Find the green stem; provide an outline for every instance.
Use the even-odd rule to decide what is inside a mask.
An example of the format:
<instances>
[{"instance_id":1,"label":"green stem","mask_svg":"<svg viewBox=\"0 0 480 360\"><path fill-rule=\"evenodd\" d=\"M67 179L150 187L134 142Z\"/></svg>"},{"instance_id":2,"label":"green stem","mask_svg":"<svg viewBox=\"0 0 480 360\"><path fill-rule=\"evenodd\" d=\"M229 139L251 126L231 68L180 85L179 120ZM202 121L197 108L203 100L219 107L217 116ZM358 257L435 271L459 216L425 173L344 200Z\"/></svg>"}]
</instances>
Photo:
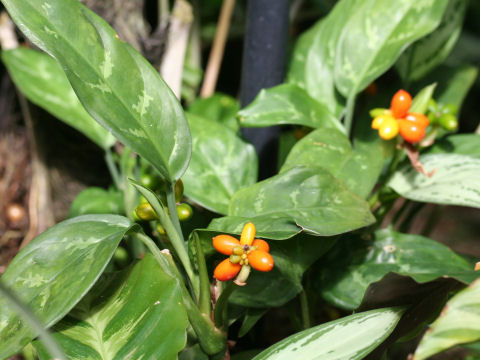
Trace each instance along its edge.
<instances>
[{"instance_id":1,"label":"green stem","mask_svg":"<svg viewBox=\"0 0 480 360\"><path fill-rule=\"evenodd\" d=\"M184 283L171 255L162 253L151 238L141 233L136 232L131 235L136 237L144 243L150 251L162 269L168 274L178 280L178 283L181 289L183 302L186 310L189 321L197 336L200 344L202 348L207 354L212 355L219 353L225 350L226 341L226 337L223 332L216 328L208 316L202 313L196 305Z\"/></svg>"},{"instance_id":2,"label":"green stem","mask_svg":"<svg viewBox=\"0 0 480 360\"><path fill-rule=\"evenodd\" d=\"M237 287L233 282L234 281L229 281L221 293L216 303L214 313L215 322L215 326L222 329L225 329L227 324L228 318L227 316L228 300L231 295Z\"/></svg>"},{"instance_id":3,"label":"green stem","mask_svg":"<svg viewBox=\"0 0 480 360\"><path fill-rule=\"evenodd\" d=\"M122 183L118 169L113 158L112 153L110 148L109 148L105 150L105 160L111 176L115 186L118 190L122 189Z\"/></svg>"},{"instance_id":4,"label":"green stem","mask_svg":"<svg viewBox=\"0 0 480 360\"><path fill-rule=\"evenodd\" d=\"M300 303L301 309L301 314L303 329L307 329L311 327L310 314L307 295L305 291L306 290L302 290L299 296Z\"/></svg>"},{"instance_id":5,"label":"green stem","mask_svg":"<svg viewBox=\"0 0 480 360\"><path fill-rule=\"evenodd\" d=\"M174 186L175 188L175 184L174 181L171 185L167 184L166 188L166 194L168 209L170 213L170 217L172 220L172 222L181 238L183 239L183 235L181 227L178 216L176 204L175 193Z\"/></svg>"},{"instance_id":6,"label":"green stem","mask_svg":"<svg viewBox=\"0 0 480 360\"><path fill-rule=\"evenodd\" d=\"M353 119L355 107L355 102L356 96L354 95L350 95L347 100L346 106L345 125L346 132L349 138L351 138L351 134L353 123Z\"/></svg>"},{"instance_id":7,"label":"green stem","mask_svg":"<svg viewBox=\"0 0 480 360\"><path fill-rule=\"evenodd\" d=\"M193 239L195 243L197 263L199 272L200 287L199 300L199 307L201 312L206 315L210 316L211 312L211 307L210 284L205 259L203 251L198 235L195 231L193 234Z\"/></svg>"},{"instance_id":8,"label":"green stem","mask_svg":"<svg viewBox=\"0 0 480 360\"><path fill-rule=\"evenodd\" d=\"M51 356L56 359L62 360L66 360L67 358L51 334L32 312L27 308L19 298L0 281L0 292L7 301L17 312L23 319L34 331L34 332L39 334L40 338Z\"/></svg>"}]
</instances>

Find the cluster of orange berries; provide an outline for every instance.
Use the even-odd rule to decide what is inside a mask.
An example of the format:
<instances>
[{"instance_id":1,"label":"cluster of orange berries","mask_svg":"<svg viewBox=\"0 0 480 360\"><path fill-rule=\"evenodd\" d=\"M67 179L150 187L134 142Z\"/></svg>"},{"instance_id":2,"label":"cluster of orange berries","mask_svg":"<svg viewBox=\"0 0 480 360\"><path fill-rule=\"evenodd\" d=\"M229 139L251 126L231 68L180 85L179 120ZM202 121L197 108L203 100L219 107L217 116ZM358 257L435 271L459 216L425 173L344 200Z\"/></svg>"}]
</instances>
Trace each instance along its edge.
<instances>
[{"instance_id":1,"label":"cluster of orange berries","mask_svg":"<svg viewBox=\"0 0 480 360\"><path fill-rule=\"evenodd\" d=\"M233 279L240 271L244 267L251 267L259 271L266 272L271 271L274 265L274 261L269 252L270 250L268 243L260 239L255 239L255 226L251 223L247 223L242 230L240 241L229 235L220 235L213 237L212 241L215 249L219 252L225 255L229 255L229 257L221 262L214 270L214 278L220 281L227 281Z\"/></svg>"},{"instance_id":2,"label":"cluster of orange berries","mask_svg":"<svg viewBox=\"0 0 480 360\"><path fill-rule=\"evenodd\" d=\"M383 110L381 114L375 116L371 124L372 128L379 131L379 135L382 139L387 140L394 139L399 133L406 142L415 143L421 141L425 136L429 121L428 117L421 113L409 112L412 102L412 98L410 94L403 90L399 90L393 97L391 101L390 109Z\"/></svg>"}]
</instances>

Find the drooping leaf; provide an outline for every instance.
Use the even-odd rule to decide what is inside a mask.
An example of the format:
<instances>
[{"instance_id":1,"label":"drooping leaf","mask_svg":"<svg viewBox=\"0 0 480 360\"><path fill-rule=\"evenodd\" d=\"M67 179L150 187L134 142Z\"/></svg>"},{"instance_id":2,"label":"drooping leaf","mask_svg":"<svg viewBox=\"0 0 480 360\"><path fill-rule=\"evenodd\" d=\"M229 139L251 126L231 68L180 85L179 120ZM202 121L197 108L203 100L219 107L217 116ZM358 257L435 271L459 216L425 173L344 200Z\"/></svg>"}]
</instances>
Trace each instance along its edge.
<instances>
[{"instance_id":1,"label":"drooping leaf","mask_svg":"<svg viewBox=\"0 0 480 360\"><path fill-rule=\"evenodd\" d=\"M95 121L86 111L78 99L59 64L51 57L44 53L30 49L20 47L15 49L2 51L2 59L16 85L29 100L48 111L60 120L73 127L104 149L108 148L114 144L115 138L104 128Z\"/></svg>"},{"instance_id":2,"label":"drooping leaf","mask_svg":"<svg viewBox=\"0 0 480 360\"><path fill-rule=\"evenodd\" d=\"M409 199L417 201L434 203L475 207L480 207L480 184L478 180L480 176L480 159L464 155L450 154L434 154L421 156L420 159L427 171L436 171L431 178L415 171L409 163L396 171L387 185L401 195Z\"/></svg>"},{"instance_id":3,"label":"drooping leaf","mask_svg":"<svg viewBox=\"0 0 480 360\"><path fill-rule=\"evenodd\" d=\"M103 20L76 0L49 0L45 2L39 2L35 0L2 0L12 18L20 28L36 45L56 58L66 73L67 77L81 102L92 117L109 130L121 141L153 164L169 182L178 179L187 167L191 151L191 141L187 123L180 105L175 96L163 81L157 71L133 48L119 39L114 30Z\"/></svg>"},{"instance_id":4,"label":"drooping leaf","mask_svg":"<svg viewBox=\"0 0 480 360\"><path fill-rule=\"evenodd\" d=\"M311 360L318 359L327 360L340 359L359 360L363 359L391 333L400 319L403 311L398 308L384 308L365 312L359 313L317 326L295 334L275 344L255 357L254 360L289 360L294 359Z\"/></svg>"},{"instance_id":5,"label":"drooping leaf","mask_svg":"<svg viewBox=\"0 0 480 360\"><path fill-rule=\"evenodd\" d=\"M272 88L261 90L259 94L251 104L238 113L240 124L243 127L263 127L282 124L291 124L302 125L314 128L334 128L344 132L343 127L328 109L326 106L311 98L304 90L293 84L283 84Z\"/></svg>"},{"instance_id":6,"label":"drooping leaf","mask_svg":"<svg viewBox=\"0 0 480 360\"><path fill-rule=\"evenodd\" d=\"M203 206L213 211L223 214L228 213L228 205L233 194L244 187L254 184L257 180L258 162L254 147L240 139L235 132L221 124L193 115L188 114L189 123L191 128L193 149L191 161L188 169L182 178L185 188L186 195Z\"/></svg>"},{"instance_id":7,"label":"drooping leaf","mask_svg":"<svg viewBox=\"0 0 480 360\"><path fill-rule=\"evenodd\" d=\"M357 229L372 224L376 220L370 212L368 204L362 199L353 193L327 171L320 168L297 166L280 174L237 192L230 203L229 215L243 217L269 216L273 221L287 221L294 222L308 233L321 236L331 236Z\"/></svg>"},{"instance_id":8,"label":"drooping leaf","mask_svg":"<svg viewBox=\"0 0 480 360\"><path fill-rule=\"evenodd\" d=\"M300 165L325 168L335 177L343 182L351 191L360 196L365 198L369 194L376 182L382 168L383 163L383 159L373 147L361 146L354 150L347 136L337 130L331 129L326 131L323 129L317 129L299 141L291 150L280 172L283 172L290 168ZM371 151L375 150L375 154Z\"/></svg>"},{"instance_id":9,"label":"drooping leaf","mask_svg":"<svg viewBox=\"0 0 480 360\"><path fill-rule=\"evenodd\" d=\"M199 98L189 105L187 109L188 113L196 115L206 119L218 122L224 125L234 131L238 131L239 127L238 121L235 117L240 108L238 101L232 97L225 94L217 93L207 98Z\"/></svg>"},{"instance_id":10,"label":"drooping leaf","mask_svg":"<svg viewBox=\"0 0 480 360\"><path fill-rule=\"evenodd\" d=\"M454 134L435 142L435 143L428 151L429 154L450 153L469 156L477 158L480 158L480 134Z\"/></svg>"},{"instance_id":11,"label":"drooping leaf","mask_svg":"<svg viewBox=\"0 0 480 360\"><path fill-rule=\"evenodd\" d=\"M134 266L117 273L105 274L73 310L53 328L55 338L66 353L69 359L141 359L177 359L177 354L185 345L186 339L187 315L182 300L180 287L177 281L162 270L152 255L148 254ZM40 352L40 359L51 359L40 343L36 342L35 346Z\"/></svg>"},{"instance_id":12,"label":"drooping leaf","mask_svg":"<svg viewBox=\"0 0 480 360\"><path fill-rule=\"evenodd\" d=\"M480 281L478 280L449 300L441 314L425 334L420 343L415 353L414 360L423 360L435 354L460 344L464 344L474 342L480 340Z\"/></svg>"},{"instance_id":13,"label":"drooping leaf","mask_svg":"<svg viewBox=\"0 0 480 360\"><path fill-rule=\"evenodd\" d=\"M119 192L111 190L108 191L104 189L96 187L91 187L84 190L76 196L69 210L68 218L70 218L81 215L92 214L124 214L125 212L123 195Z\"/></svg>"},{"instance_id":14,"label":"drooping leaf","mask_svg":"<svg viewBox=\"0 0 480 360\"><path fill-rule=\"evenodd\" d=\"M1 279L3 283L20 297L48 327L54 324L72 309L95 283L107 265L124 235L133 225L127 218L115 215L86 215L67 220L58 224L41 234L20 251L7 268ZM37 335L21 322L17 314L7 307L4 299L0 299L0 358L5 358L19 351Z\"/></svg>"},{"instance_id":15,"label":"drooping leaf","mask_svg":"<svg viewBox=\"0 0 480 360\"><path fill-rule=\"evenodd\" d=\"M364 240L357 238L345 238L340 240L335 248L326 257L322 264L322 269L317 278L317 287L324 298L337 306L347 309L354 309L359 306L370 284L378 281L391 272L413 278L417 283L423 283L444 277L452 277L462 282L467 283L472 280L473 270L469 263L445 246L437 242L418 235L402 234L389 229L385 229L376 232L372 240Z\"/></svg>"},{"instance_id":16,"label":"drooping leaf","mask_svg":"<svg viewBox=\"0 0 480 360\"><path fill-rule=\"evenodd\" d=\"M336 241L337 237L319 237L301 234L288 240L278 241L268 240L270 251L275 263L273 270L269 272L259 272L253 269L248 279L248 286L237 288L229 301L234 304L246 307L260 309L281 306L295 297L302 289L302 278L305 271L331 248ZM199 236L204 254L208 259L208 263L215 265L226 257L218 252L212 246L212 238L220 233L229 233L239 239L238 234L227 231L196 230ZM189 244L190 255L193 256L196 252L191 238ZM212 267L209 273L213 273ZM256 221L251 221L256 225Z\"/></svg>"},{"instance_id":17,"label":"drooping leaf","mask_svg":"<svg viewBox=\"0 0 480 360\"><path fill-rule=\"evenodd\" d=\"M355 11L350 13L339 37L335 55L335 83L338 89L345 97L350 98L362 90L393 65L406 46L430 33L439 25L448 4L448 0L433 0L428 2L413 0L397 2L393 8L391 0L376 0L358 1L352 0L356 5Z\"/></svg>"},{"instance_id":18,"label":"drooping leaf","mask_svg":"<svg viewBox=\"0 0 480 360\"><path fill-rule=\"evenodd\" d=\"M449 0L449 4L438 27L431 33L411 45L402 55L397 62L396 67L404 81L413 81L421 78L438 65L442 63L452 50L461 32L464 18L468 2L463 0Z\"/></svg>"}]
</instances>

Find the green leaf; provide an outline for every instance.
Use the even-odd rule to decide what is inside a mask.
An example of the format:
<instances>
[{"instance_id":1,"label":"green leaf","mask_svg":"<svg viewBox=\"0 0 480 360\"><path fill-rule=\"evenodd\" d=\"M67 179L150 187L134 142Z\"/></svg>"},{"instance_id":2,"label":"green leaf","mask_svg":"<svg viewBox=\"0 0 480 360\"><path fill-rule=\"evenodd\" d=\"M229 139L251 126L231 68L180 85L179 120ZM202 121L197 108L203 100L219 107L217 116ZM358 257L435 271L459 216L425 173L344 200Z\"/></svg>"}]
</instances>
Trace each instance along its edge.
<instances>
[{"instance_id":1,"label":"green leaf","mask_svg":"<svg viewBox=\"0 0 480 360\"><path fill-rule=\"evenodd\" d=\"M133 225L127 218L114 215L85 215L68 220L58 224L41 234L20 251L10 264L1 279L4 284L19 296L24 303L31 308L43 323L48 327L54 324L71 310L87 292L101 275L114 253L119 243L125 234ZM19 351L37 335L23 324L17 314L8 308L4 299L0 299L0 358L8 357Z\"/></svg>"},{"instance_id":2,"label":"green leaf","mask_svg":"<svg viewBox=\"0 0 480 360\"><path fill-rule=\"evenodd\" d=\"M440 85L437 93L439 94L437 100L439 103L446 104L454 104L460 109L465 98L468 92L475 82L478 74L478 68L471 66L460 66L462 67L452 68L445 67L440 68L438 73L434 73L439 75L438 80Z\"/></svg>"},{"instance_id":3,"label":"green leaf","mask_svg":"<svg viewBox=\"0 0 480 360\"><path fill-rule=\"evenodd\" d=\"M295 297L302 289L302 278L305 271L331 248L336 241L337 237L319 237L301 234L290 239L282 241L269 241L270 251L275 263L273 270L269 272L260 272L253 270L248 279L248 286L238 287L229 301L234 304L246 307L260 309L281 306ZM226 231L196 230L199 236L204 254L209 260L209 264L214 264L226 258L214 249L212 243L212 238L220 233L229 233L235 236L239 234ZM191 256L195 253L193 241L189 238L189 249ZM209 270L213 272L213 268Z\"/></svg>"},{"instance_id":4,"label":"green leaf","mask_svg":"<svg viewBox=\"0 0 480 360\"><path fill-rule=\"evenodd\" d=\"M259 309L249 308L246 313L242 322L242 324L238 332L238 336L239 338L245 336L255 325L265 314L268 310L269 309Z\"/></svg>"},{"instance_id":5,"label":"green leaf","mask_svg":"<svg viewBox=\"0 0 480 360\"><path fill-rule=\"evenodd\" d=\"M207 98L199 98L189 105L187 109L188 113L200 116L206 119L218 122L224 125L234 131L238 131L239 126L236 115L240 108L238 101L232 97L225 94L217 93Z\"/></svg>"},{"instance_id":6,"label":"green leaf","mask_svg":"<svg viewBox=\"0 0 480 360\"><path fill-rule=\"evenodd\" d=\"M402 196L415 201L443 204L476 207L480 207L480 184L478 180L480 177L480 159L464 155L450 154L434 154L421 156L419 160L423 164L427 171L435 171L434 175L429 177L414 170L411 164L407 164L395 172L388 184L393 189Z\"/></svg>"},{"instance_id":7,"label":"green leaf","mask_svg":"<svg viewBox=\"0 0 480 360\"><path fill-rule=\"evenodd\" d=\"M172 182L180 177L186 169L190 157L191 141L187 123L179 102L160 77L157 71L133 48L119 39L114 30L103 20L76 0L50 0L46 3L35 0L2 0L12 18L24 33L38 46L56 58L64 70L78 97L92 117L109 130L121 141L153 164L166 179Z\"/></svg>"},{"instance_id":8,"label":"green leaf","mask_svg":"<svg viewBox=\"0 0 480 360\"><path fill-rule=\"evenodd\" d=\"M54 326L54 337L64 350L69 359L141 359L177 359L177 354L185 346L186 340L187 315L182 301L181 290L177 280L163 271L152 255L148 254L134 266L117 273L105 274L82 300L64 319ZM35 346L40 352L40 359L51 359L40 343L36 342Z\"/></svg>"},{"instance_id":9,"label":"green leaf","mask_svg":"<svg viewBox=\"0 0 480 360\"><path fill-rule=\"evenodd\" d=\"M444 277L452 277L468 284L474 273L471 265L447 247L437 242L418 235L402 234L389 229L385 229L375 232L372 240L365 240L358 238L345 238L340 240L335 247L326 257L322 263L322 270L317 277L317 287L325 299L337 306L347 309L355 309L360 305L369 285L381 279L390 272L410 277L420 284Z\"/></svg>"},{"instance_id":10,"label":"green leaf","mask_svg":"<svg viewBox=\"0 0 480 360\"><path fill-rule=\"evenodd\" d=\"M273 125L288 124L302 125L314 128L335 128L344 132L343 127L328 109L326 106L313 99L302 89L295 85L289 84L284 84L271 88L262 90L251 104L238 113L241 127L264 127Z\"/></svg>"},{"instance_id":11,"label":"green leaf","mask_svg":"<svg viewBox=\"0 0 480 360\"><path fill-rule=\"evenodd\" d=\"M439 25L434 31L411 45L402 55L398 60L396 67L403 80L407 82L420 79L438 65L442 63L452 50L460 35L468 2L464 0L449 0L449 4Z\"/></svg>"},{"instance_id":12,"label":"green leaf","mask_svg":"<svg viewBox=\"0 0 480 360\"><path fill-rule=\"evenodd\" d=\"M361 197L365 198L369 194L376 182L382 168L383 160L382 156L376 156L378 152L376 148L359 144L358 148L354 150L347 136L339 131L332 129L317 129L299 141L290 152L280 172L283 172L290 168L300 165L311 166L320 166L326 169L336 178L343 181L346 186L353 192Z\"/></svg>"},{"instance_id":13,"label":"green leaf","mask_svg":"<svg viewBox=\"0 0 480 360\"><path fill-rule=\"evenodd\" d=\"M104 149L111 147L116 139L105 129L96 122L86 111L78 99L61 67L53 58L39 51L20 47L2 52L2 59L16 85L29 100L48 111L60 120L73 127Z\"/></svg>"},{"instance_id":14,"label":"green leaf","mask_svg":"<svg viewBox=\"0 0 480 360\"><path fill-rule=\"evenodd\" d=\"M359 313L317 326L295 334L275 344L255 357L254 360L289 360L293 359L312 360L316 359L329 360L338 359L361 360L385 340L394 329L404 311L398 308L384 308L365 312Z\"/></svg>"},{"instance_id":15,"label":"green leaf","mask_svg":"<svg viewBox=\"0 0 480 360\"><path fill-rule=\"evenodd\" d=\"M343 183L339 181L324 169L298 166L247 188L242 189L234 195L230 204L229 215L245 217L268 216L272 219L289 219L290 222L294 222L308 233L321 236L330 236L339 234L363 227L372 223L376 220L370 212L368 204L362 199L347 189Z\"/></svg>"},{"instance_id":16,"label":"green leaf","mask_svg":"<svg viewBox=\"0 0 480 360\"><path fill-rule=\"evenodd\" d=\"M436 83L430 85L425 87L419 92L417 94L412 101L411 107L410 108L410 112L414 112L424 114L426 113L428 106L428 104L432 97L436 86Z\"/></svg>"},{"instance_id":17,"label":"green leaf","mask_svg":"<svg viewBox=\"0 0 480 360\"><path fill-rule=\"evenodd\" d=\"M258 160L254 147L240 139L235 132L221 124L198 116L188 114L189 123L191 128L193 149L191 161L188 169L182 178L187 196L204 207L222 214L227 214L230 200L234 193L244 187L254 184L257 179Z\"/></svg>"},{"instance_id":18,"label":"green leaf","mask_svg":"<svg viewBox=\"0 0 480 360\"><path fill-rule=\"evenodd\" d=\"M336 117L340 116L345 106L343 99L337 93L334 81L334 71L336 51L336 46L343 29L347 23L350 16L356 12L360 4L360 1L344 1L339 1L327 17L319 21L307 32L300 37L294 50L288 74L288 82L293 83L305 89L311 97L325 105Z\"/></svg>"},{"instance_id":19,"label":"green leaf","mask_svg":"<svg viewBox=\"0 0 480 360\"><path fill-rule=\"evenodd\" d=\"M415 0L407 0L395 3L393 8L391 0L377 0L357 1L353 0L349 3L357 3L355 12L350 12L337 43L335 58L335 83L339 91L346 97L350 98L362 90L393 65L406 46L430 33L439 25L448 4L448 0L434 0L427 2ZM337 16L344 16L342 13Z\"/></svg>"},{"instance_id":20,"label":"green leaf","mask_svg":"<svg viewBox=\"0 0 480 360\"><path fill-rule=\"evenodd\" d=\"M84 190L76 196L69 210L68 218L70 218L81 215L90 214L125 214L123 194L120 192L112 190L108 191L104 189L96 187L91 187Z\"/></svg>"},{"instance_id":21,"label":"green leaf","mask_svg":"<svg viewBox=\"0 0 480 360\"><path fill-rule=\"evenodd\" d=\"M447 153L452 153L461 155L465 155L477 158L480 158L480 134L454 134L435 142L435 143L428 151L429 154Z\"/></svg>"},{"instance_id":22,"label":"green leaf","mask_svg":"<svg viewBox=\"0 0 480 360\"><path fill-rule=\"evenodd\" d=\"M414 357L415 360L423 360L437 353L445 350L457 345L474 342L480 340L480 281L477 280L464 290L455 295L446 305L441 314L426 333L422 339Z\"/></svg>"}]
</instances>

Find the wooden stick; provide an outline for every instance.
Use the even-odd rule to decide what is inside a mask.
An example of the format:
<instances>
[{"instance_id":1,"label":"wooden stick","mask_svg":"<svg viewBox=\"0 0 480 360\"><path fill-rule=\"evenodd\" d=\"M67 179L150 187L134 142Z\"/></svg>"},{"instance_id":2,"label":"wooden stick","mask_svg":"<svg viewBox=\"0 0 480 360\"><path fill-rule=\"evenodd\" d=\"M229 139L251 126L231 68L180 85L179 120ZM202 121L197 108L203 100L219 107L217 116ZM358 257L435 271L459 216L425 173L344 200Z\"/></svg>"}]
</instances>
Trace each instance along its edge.
<instances>
[{"instance_id":1,"label":"wooden stick","mask_svg":"<svg viewBox=\"0 0 480 360\"><path fill-rule=\"evenodd\" d=\"M235 0L224 0L222 6L218 22L217 29L208 62L200 95L203 98L211 96L215 90L219 72L221 65L228 33L229 31L231 18L235 4Z\"/></svg>"}]
</instances>

